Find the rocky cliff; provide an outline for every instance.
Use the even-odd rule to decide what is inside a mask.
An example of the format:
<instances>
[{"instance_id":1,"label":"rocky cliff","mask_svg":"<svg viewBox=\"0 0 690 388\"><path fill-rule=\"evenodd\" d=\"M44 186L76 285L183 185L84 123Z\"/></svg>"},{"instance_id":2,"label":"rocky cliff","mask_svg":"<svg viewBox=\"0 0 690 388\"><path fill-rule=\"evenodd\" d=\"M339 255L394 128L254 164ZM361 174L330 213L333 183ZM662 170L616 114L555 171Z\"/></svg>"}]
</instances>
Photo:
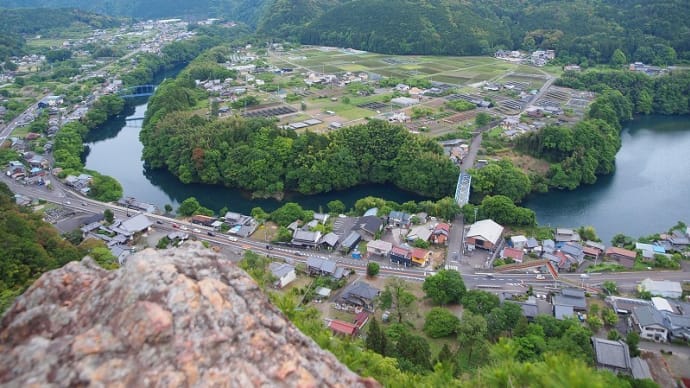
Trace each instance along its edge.
<instances>
[{"instance_id":1,"label":"rocky cliff","mask_svg":"<svg viewBox=\"0 0 690 388\"><path fill-rule=\"evenodd\" d=\"M341 387L376 386L376 381L359 377L295 328L267 299L253 280L237 267L199 244L167 251L145 250L134 255L122 269L106 272L88 258L43 275L4 315L0 323L0 386L111 386L134 387L213 386L246 387L258 386Z\"/></svg>"}]
</instances>

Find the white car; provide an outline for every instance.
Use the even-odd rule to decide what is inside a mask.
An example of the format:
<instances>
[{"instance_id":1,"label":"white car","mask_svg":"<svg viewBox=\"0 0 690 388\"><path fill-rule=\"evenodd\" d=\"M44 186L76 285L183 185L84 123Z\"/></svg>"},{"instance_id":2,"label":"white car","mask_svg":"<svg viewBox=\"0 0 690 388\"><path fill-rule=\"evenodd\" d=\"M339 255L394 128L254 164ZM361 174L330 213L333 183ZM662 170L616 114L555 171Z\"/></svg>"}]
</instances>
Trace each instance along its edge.
<instances>
[{"instance_id":1,"label":"white car","mask_svg":"<svg viewBox=\"0 0 690 388\"><path fill-rule=\"evenodd\" d=\"M184 230L189 230L189 228L183 225L179 227L181 228L179 229Z\"/></svg>"},{"instance_id":2,"label":"white car","mask_svg":"<svg viewBox=\"0 0 690 388\"><path fill-rule=\"evenodd\" d=\"M229 235L228 240L233 242L237 242L239 240L236 237L230 236Z\"/></svg>"},{"instance_id":3,"label":"white car","mask_svg":"<svg viewBox=\"0 0 690 388\"><path fill-rule=\"evenodd\" d=\"M541 274L538 274L536 277L537 280L545 280L545 276Z\"/></svg>"},{"instance_id":4,"label":"white car","mask_svg":"<svg viewBox=\"0 0 690 388\"><path fill-rule=\"evenodd\" d=\"M194 228L193 231L195 233L201 233L201 230L197 229L199 228Z\"/></svg>"}]
</instances>

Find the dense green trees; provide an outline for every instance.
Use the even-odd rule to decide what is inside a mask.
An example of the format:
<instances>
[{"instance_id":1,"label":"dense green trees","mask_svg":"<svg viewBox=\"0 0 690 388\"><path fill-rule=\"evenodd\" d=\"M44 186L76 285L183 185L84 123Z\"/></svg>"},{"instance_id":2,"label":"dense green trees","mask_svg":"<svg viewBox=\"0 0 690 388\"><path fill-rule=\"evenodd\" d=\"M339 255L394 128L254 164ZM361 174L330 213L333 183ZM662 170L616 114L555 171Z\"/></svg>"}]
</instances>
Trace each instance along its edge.
<instances>
[{"instance_id":1,"label":"dense green trees","mask_svg":"<svg viewBox=\"0 0 690 388\"><path fill-rule=\"evenodd\" d=\"M488 196L483 199L480 205L467 204L461 209L465 219L475 221L475 215L477 220L489 218L500 224L518 226L532 226L536 224L536 214L530 209L522 207L516 206L510 198L500 195Z\"/></svg>"},{"instance_id":2,"label":"dense green trees","mask_svg":"<svg viewBox=\"0 0 690 388\"><path fill-rule=\"evenodd\" d=\"M500 195L505 196L516 202L520 202L531 190L531 183L529 177L521 170L513 165L511 160L503 159L497 162L493 162L480 169L470 169L469 173L472 175L472 191L483 196L488 195Z\"/></svg>"},{"instance_id":3,"label":"dense green trees","mask_svg":"<svg viewBox=\"0 0 690 388\"><path fill-rule=\"evenodd\" d=\"M621 123L632 118L633 106L629 100L619 91L607 89L591 104L587 119L578 123L573 127L558 127L548 126L536 132L532 132L519 137L516 142L517 149L537 157L545 159L552 163L547 176L550 186L562 189L573 189L582 184L591 184L597 181L597 175L604 175L612 173L615 168L615 156L621 145L620 134Z\"/></svg>"},{"instance_id":4,"label":"dense green trees","mask_svg":"<svg viewBox=\"0 0 690 388\"><path fill-rule=\"evenodd\" d=\"M372 277L374 277L378 275L380 271L380 265L376 262L369 262L367 265L366 270L367 276Z\"/></svg>"},{"instance_id":5,"label":"dense green trees","mask_svg":"<svg viewBox=\"0 0 690 388\"><path fill-rule=\"evenodd\" d=\"M459 272L452 270L442 270L435 274L424 279L423 289L426 294L426 296L430 298L434 304L443 305L454 303L460 303L463 297L466 292L466 288L463 280Z\"/></svg>"},{"instance_id":6,"label":"dense green trees","mask_svg":"<svg viewBox=\"0 0 690 388\"><path fill-rule=\"evenodd\" d=\"M433 307L426 317L423 330L429 337L434 338L446 337L456 333L457 326L461 320L446 308L438 307Z\"/></svg>"},{"instance_id":7,"label":"dense green trees","mask_svg":"<svg viewBox=\"0 0 690 388\"><path fill-rule=\"evenodd\" d=\"M404 128L381 121L374 121L323 135L308 132L301 135L276 127L275 123L262 119L247 120L237 117L225 120L207 121L197 116L182 112L165 113L173 109L183 109L192 105L186 88L172 86L169 95L167 85L163 83L149 105L150 121L141 133L145 161L154 168L166 168L185 182L198 182L243 188L261 195L268 195L288 190L311 194L348 188L361 183L392 183L403 189L434 197L440 197L452 193L457 176L457 168L444 156L440 147L433 141L409 134Z\"/></svg>"},{"instance_id":8,"label":"dense green trees","mask_svg":"<svg viewBox=\"0 0 690 388\"><path fill-rule=\"evenodd\" d=\"M462 298L462 304L464 309L473 313L482 315L486 315L501 304L497 295L492 293L480 290L468 290Z\"/></svg>"},{"instance_id":9,"label":"dense green trees","mask_svg":"<svg viewBox=\"0 0 690 388\"><path fill-rule=\"evenodd\" d=\"M93 180L90 186L89 196L97 200L104 202L109 202L116 201L122 197L123 193L123 189L119 182L113 178L109 176L102 175L92 171Z\"/></svg>"},{"instance_id":10,"label":"dense green trees","mask_svg":"<svg viewBox=\"0 0 690 388\"><path fill-rule=\"evenodd\" d=\"M82 258L86 252L81 250L62 238L52 226L41 219L41 215L19 207L15 203L13 194L4 183L0 183L0 234L3 240L0 249L0 311L4 311L19 294L44 272L61 266L70 261Z\"/></svg>"}]
</instances>

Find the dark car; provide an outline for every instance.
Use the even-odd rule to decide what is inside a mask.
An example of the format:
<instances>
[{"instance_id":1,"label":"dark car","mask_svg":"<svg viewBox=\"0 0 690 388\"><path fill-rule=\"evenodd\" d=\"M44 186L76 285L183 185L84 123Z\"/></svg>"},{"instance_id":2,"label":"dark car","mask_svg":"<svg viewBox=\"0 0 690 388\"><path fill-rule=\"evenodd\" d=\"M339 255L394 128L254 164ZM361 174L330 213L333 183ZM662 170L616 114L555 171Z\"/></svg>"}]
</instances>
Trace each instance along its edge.
<instances>
[{"instance_id":1,"label":"dark car","mask_svg":"<svg viewBox=\"0 0 690 388\"><path fill-rule=\"evenodd\" d=\"M158 220L156 222L157 224L161 224L162 226L163 222L159 220Z\"/></svg>"},{"instance_id":2,"label":"dark car","mask_svg":"<svg viewBox=\"0 0 690 388\"><path fill-rule=\"evenodd\" d=\"M209 231L206 233L210 236L215 236L215 234L213 232Z\"/></svg>"}]
</instances>

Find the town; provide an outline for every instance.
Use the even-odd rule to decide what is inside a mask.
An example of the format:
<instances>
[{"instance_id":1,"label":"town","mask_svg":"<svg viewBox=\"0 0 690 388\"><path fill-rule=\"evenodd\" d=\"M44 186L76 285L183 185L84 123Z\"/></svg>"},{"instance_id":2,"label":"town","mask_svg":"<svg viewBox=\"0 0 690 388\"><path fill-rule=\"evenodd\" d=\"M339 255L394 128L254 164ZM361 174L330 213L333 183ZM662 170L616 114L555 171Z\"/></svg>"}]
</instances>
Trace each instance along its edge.
<instances>
[{"instance_id":1,"label":"town","mask_svg":"<svg viewBox=\"0 0 690 388\"><path fill-rule=\"evenodd\" d=\"M283 295L301 295L301 303L316 308L334 336L365 338L372 319L388 324L407 313L418 330L433 310L425 284L450 272L458 274L470 292L496 301L496 307L517 304L527 323L548 315L558 321L573 320L593 331L589 342L598 368L664 384L686 373L682 366L690 358L690 280L690 228L681 222L653 236L602 242L584 226L525 229L501 225L490 218L469 220L461 215L450 219L430 214L418 204L389 204L349 210L342 204L317 213L299 208L299 216L274 217L276 212L243 214L229 210L213 216L193 209L188 213L161 208L143 198L123 197L115 201L97 201L93 196L95 176L85 171L77 174L54 165L55 136L69 123L82 121L103 96L147 97L155 92L154 85L132 85L122 80L136 68L139 53L160 54L167 44L194 38L185 21L172 19L143 22L108 32L96 29L87 38L64 41L59 48L84 61L77 74L43 89L16 87L17 72L37 72L46 67L47 57L35 55L11 59L19 69L0 73L0 81L8 84L0 109L2 120L3 181L15 192L16 203L40 213L61 232L78 240L100 240L121 267L133 253L149 248L168 249L199 242L241 266L254 253L267 258L264 270L270 274L268 288ZM327 133L375 118L401 125L414 135L436 138L446 154L461 170L453 204L459 208L469 202L471 178L466 172L497 161L497 156L481 139L504 142L551 125L570 125L583 119L596 93L552 85L561 73L580 70L575 64L559 68L546 66L555 56L553 50L531 52L500 51L492 58L398 57L349 49L315 46L272 45L233 47L234 54L221 65L235 77L193 80L195 87L210 97L196 109L207 117L263 117L275 119L287 131ZM402 281L419 308L417 313L401 312L401 305L380 302L396 281ZM120 48L127 53L119 58L93 58L83 47L93 43ZM628 70L656 76L667 72L661 68L633 62ZM625 340L638 334L643 355ZM672 350L675 358L664 358L658 350ZM450 311L461 317L458 300Z\"/></svg>"}]
</instances>

